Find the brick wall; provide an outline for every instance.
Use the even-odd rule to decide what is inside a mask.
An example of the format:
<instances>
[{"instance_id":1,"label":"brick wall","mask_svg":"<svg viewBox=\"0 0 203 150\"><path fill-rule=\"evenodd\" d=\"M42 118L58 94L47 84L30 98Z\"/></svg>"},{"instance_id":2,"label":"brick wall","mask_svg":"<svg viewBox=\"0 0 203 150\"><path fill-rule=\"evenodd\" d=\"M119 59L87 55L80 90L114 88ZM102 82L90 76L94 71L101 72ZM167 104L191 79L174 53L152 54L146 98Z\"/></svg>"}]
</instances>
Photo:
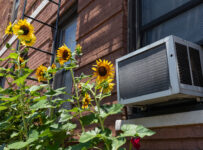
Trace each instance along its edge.
<instances>
[{"instance_id":1,"label":"brick wall","mask_svg":"<svg viewBox=\"0 0 203 150\"><path fill-rule=\"evenodd\" d=\"M127 0L78 0L78 13L77 24L76 41L82 45L84 54L80 60L80 67L75 71L76 75L83 72L88 74L92 72L91 68L95 61L95 60L100 58L107 59L115 63L115 59L127 54ZM203 149L203 129L202 125L195 125L191 126L184 126L176 127L158 128L154 129L157 133L152 137L143 139L141 143L142 145L141 149L146 150L150 149L159 150L176 150L183 149L188 150ZM33 22L37 39L36 43L34 46L47 51L51 52L52 46L52 36L53 36L51 28L35 22ZM0 40L1 40L0 49L2 49L6 41L8 41L12 36L4 36L4 31L10 20L13 0L9 0L6 4L4 0L0 0ZM32 69L36 69L41 64L49 65L50 60L50 56L46 54L30 49L29 54L30 58L28 64ZM49 3L36 18L50 24L54 23L56 19L56 12L57 8L55 4ZM31 15L43 0L28 0L28 6L27 4L26 14ZM65 13L67 9L71 7L75 0L62 0L61 12L61 16ZM110 127L114 132L115 119L122 119L120 115L116 115L108 120L106 125ZM115 103L117 98L116 95L116 90L114 89L112 96L104 101L106 103ZM23 7L23 0L21 0L18 17L19 19L21 15ZM6 51L1 57L6 57L10 51ZM28 80L28 84L37 84L37 82ZM3 62L2 66L6 66L7 62ZM15 47L16 42L12 45Z\"/></svg>"}]
</instances>

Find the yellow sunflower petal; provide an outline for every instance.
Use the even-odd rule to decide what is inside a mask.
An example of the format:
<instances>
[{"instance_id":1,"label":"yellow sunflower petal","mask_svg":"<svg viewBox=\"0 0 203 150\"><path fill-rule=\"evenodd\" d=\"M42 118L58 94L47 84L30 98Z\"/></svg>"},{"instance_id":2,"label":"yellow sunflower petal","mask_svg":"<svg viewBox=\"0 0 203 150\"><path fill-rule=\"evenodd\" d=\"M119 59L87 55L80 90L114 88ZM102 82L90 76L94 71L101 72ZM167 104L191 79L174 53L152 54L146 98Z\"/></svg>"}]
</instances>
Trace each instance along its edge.
<instances>
[{"instance_id":1,"label":"yellow sunflower petal","mask_svg":"<svg viewBox=\"0 0 203 150\"><path fill-rule=\"evenodd\" d=\"M57 57L59 61L60 65L62 65L66 62L70 60L71 56L71 51L64 43L64 45L59 48L58 47L57 53Z\"/></svg>"},{"instance_id":2,"label":"yellow sunflower petal","mask_svg":"<svg viewBox=\"0 0 203 150\"><path fill-rule=\"evenodd\" d=\"M9 24L6 29L5 32L5 34L10 35L8 34L13 34L13 27L10 21Z\"/></svg>"},{"instance_id":3,"label":"yellow sunflower petal","mask_svg":"<svg viewBox=\"0 0 203 150\"><path fill-rule=\"evenodd\" d=\"M13 33L17 36L19 40L25 41L29 41L31 38L32 34L34 34L34 27L25 19L23 20L19 20L18 23L13 26Z\"/></svg>"},{"instance_id":4,"label":"yellow sunflower petal","mask_svg":"<svg viewBox=\"0 0 203 150\"><path fill-rule=\"evenodd\" d=\"M33 34L29 37L30 39L25 40L21 41L21 44L27 46L33 46L35 44L36 40L36 36Z\"/></svg>"},{"instance_id":5,"label":"yellow sunflower petal","mask_svg":"<svg viewBox=\"0 0 203 150\"><path fill-rule=\"evenodd\" d=\"M96 80L99 82L101 82L107 79L115 77L114 76L114 69L113 64L111 64L110 60L108 64L107 62L108 62L107 60L103 60L103 62L100 58L97 62L96 60L97 65L95 67L97 68L93 69L95 72L93 74L94 77L96 77Z\"/></svg>"},{"instance_id":6,"label":"yellow sunflower petal","mask_svg":"<svg viewBox=\"0 0 203 150\"><path fill-rule=\"evenodd\" d=\"M39 82L42 81L46 81L47 80L45 76L47 71L47 67L46 67L42 65L41 65L37 68L36 73L36 75Z\"/></svg>"}]
</instances>

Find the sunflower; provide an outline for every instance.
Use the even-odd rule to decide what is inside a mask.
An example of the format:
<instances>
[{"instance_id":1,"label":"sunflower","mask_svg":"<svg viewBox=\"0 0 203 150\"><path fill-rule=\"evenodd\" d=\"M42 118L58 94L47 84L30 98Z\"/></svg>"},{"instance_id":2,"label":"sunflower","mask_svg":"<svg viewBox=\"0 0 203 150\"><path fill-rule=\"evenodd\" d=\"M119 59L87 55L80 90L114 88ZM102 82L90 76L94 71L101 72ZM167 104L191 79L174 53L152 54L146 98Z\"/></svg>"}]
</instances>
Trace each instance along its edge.
<instances>
[{"instance_id":1,"label":"sunflower","mask_svg":"<svg viewBox=\"0 0 203 150\"><path fill-rule=\"evenodd\" d=\"M47 71L47 67L46 67L42 65L41 65L37 68L36 73L36 75L39 82L42 81L46 81L47 80L45 76Z\"/></svg>"},{"instance_id":2,"label":"sunflower","mask_svg":"<svg viewBox=\"0 0 203 150\"><path fill-rule=\"evenodd\" d=\"M18 23L13 26L13 31L16 36L18 36L19 39L23 41L28 41L30 40L32 35L33 35L34 32L34 28L29 22L28 23L26 19L22 20L19 20Z\"/></svg>"},{"instance_id":3,"label":"sunflower","mask_svg":"<svg viewBox=\"0 0 203 150\"><path fill-rule=\"evenodd\" d=\"M85 93L85 96L82 100L82 109L87 109L89 104L90 104L91 99L89 94Z\"/></svg>"},{"instance_id":4,"label":"sunflower","mask_svg":"<svg viewBox=\"0 0 203 150\"><path fill-rule=\"evenodd\" d=\"M95 69L94 67L91 69L95 71L93 74L94 77L96 77L96 79L98 82L102 82L107 79L115 77L114 76L114 68L110 61L108 62L107 60L103 60L103 62L100 58L99 61L96 61L97 65L92 65L96 67Z\"/></svg>"},{"instance_id":5,"label":"sunflower","mask_svg":"<svg viewBox=\"0 0 203 150\"><path fill-rule=\"evenodd\" d=\"M24 59L22 57L19 57L19 63L20 63L20 67L24 68L25 67L25 64L22 63L24 62ZM15 68L17 70L18 69L18 65L17 64L15 64ZM22 64L23 64L23 65Z\"/></svg>"},{"instance_id":6,"label":"sunflower","mask_svg":"<svg viewBox=\"0 0 203 150\"><path fill-rule=\"evenodd\" d=\"M9 24L6 29L5 32L5 34L9 34L7 35L12 34L13 34L13 27L10 21Z\"/></svg>"},{"instance_id":7,"label":"sunflower","mask_svg":"<svg viewBox=\"0 0 203 150\"><path fill-rule=\"evenodd\" d=\"M64 43L64 45L60 47L57 51L57 57L59 61L60 65L62 65L66 62L71 58L71 51Z\"/></svg>"},{"instance_id":8,"label":"sunflower","mask_svg":"<svg viewBox=\"0 0 203 150\"><path fill-rule=\"evenodd\" d=\"M111 82L113 82L113 79L109 79L107 80L102 84L104 85L100 87L100 92L107 93L111 92L112 91L115 84Z\"/></svg>"},{"instance_id":9,"label":"sunflower","mask_svg":"<svg viewBox=\"0 0 203 150\"><path fill-rule=\"evenodd\" d=\"M53 63L51 67L52 69L56 69L56 65Z\"/></svg>"},{"instance_id":10,"label":"sunflower","mask_svg":"<svg viewBox=\"0 0 203 150\"><path fill-rule=\"evenodd\" d=\"M27 46L31 46L35 44L36 40L36 36L33 34L32 34L29 39L25 40L22 40L21 43L22 45Z\"/></svg>"}]
</instances>

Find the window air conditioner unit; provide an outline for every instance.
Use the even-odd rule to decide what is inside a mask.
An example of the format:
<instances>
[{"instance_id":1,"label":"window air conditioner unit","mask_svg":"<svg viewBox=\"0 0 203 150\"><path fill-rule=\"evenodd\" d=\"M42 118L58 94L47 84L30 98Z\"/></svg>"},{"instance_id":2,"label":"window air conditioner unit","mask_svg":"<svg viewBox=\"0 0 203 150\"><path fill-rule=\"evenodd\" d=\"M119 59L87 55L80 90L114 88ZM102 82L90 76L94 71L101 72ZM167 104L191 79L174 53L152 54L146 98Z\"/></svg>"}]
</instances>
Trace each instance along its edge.
<instances>
[{"instance_id":1,"label":"window air conditioner unit","mask_svg":"<svg viewBox=\"0 0 203 150\"><path fill-rule=\"evenodd\" d=\"M189 42L177 37L173 36L169 36L149 45L126 55L116 60L117 89L119 103L127 105L143 105L157 103L167 101L172 99L193 98L198 98L203 97L203 49L199 45Z\"/></svg>"}]
</instances>

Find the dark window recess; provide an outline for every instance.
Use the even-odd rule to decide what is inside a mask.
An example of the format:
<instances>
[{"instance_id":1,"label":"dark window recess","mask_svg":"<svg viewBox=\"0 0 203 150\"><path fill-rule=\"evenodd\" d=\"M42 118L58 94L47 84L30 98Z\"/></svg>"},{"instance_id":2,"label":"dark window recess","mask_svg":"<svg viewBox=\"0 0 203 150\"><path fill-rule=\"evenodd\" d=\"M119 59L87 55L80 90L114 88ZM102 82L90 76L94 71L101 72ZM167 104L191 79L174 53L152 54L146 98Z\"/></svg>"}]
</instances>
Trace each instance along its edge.
<instances>
[{"instance_id":1,"label":"dark window recess","mask_svg":"<svg viewBox=\"0 0 203 150\"><path fill-rule=\"evenodd\" d=\"M64 44L66 44L68 48L70 48L72 52L74 51L76 46L76 42L75 37L76 37L77 17L77 3L75 3L64 15L64 16L60 18L59 26L59 30L57 40L57 47L59 47L63 45ZM54 78L53 84L55 89L65 87L65 89L64 91L69 94L72 92L72 77L70 71L67 71L63 70L58 72L57 72ZM64 103L63 104L63 108L67 109L71 109L71 103L67 102L66 102ZM61 95L59 97L63 99L67 99L71 97L66 94ZM64 64L68 64L71 62L69 61ZM57 66L60 66L58 63Z\"/></svg>"},{"instance_id":2,"label":"dark window recess","mask_svg":"<svg viewBox=\"0 0 203 150\"><path fill-rule=\"evenodd\" d=\"M122 99L125 99L144 95L162 91L169 89L170 85L168 67L168 66L165 43L149 50L122 61L119 64L119 81L122 86L118 87L120 88L120 95Z\"/></svg>"},{"instance_id":3,"label":"dark window recess","mask_svg":"<svg viewBox=\"0 0 203 150\"><path fill-rule=\"evenodd\" d=\"M177 99L171 100L167 102L164 102L156 104L148 105L145 107L133 107L131 111L130 109L128 112L128 115L129 119L139 118L142 117L146 117L160 115L176 113L182 112L186 112L196 110L202 110L203 108L203 103L199 102L198 103L196 99L189 98L185 99Z\"/></svg>"},{"instance_id":4,"label":"dark window recess","mask_svg":"<svg viewBox=\"0 0 203 150\"><path fill-rule=\"evenodd\" d=\"M0 77L0 87L3 88L4 88L5 82L6 78L5 80L5 77Z\"/></svg>"},{"instance_id":5,"label":"dark window recess","mask_svg":"<svg viewBox=\"0 0 203 150\"><path fill-rule=\"evenodd\" d=\"M175 43L177 56L178 64L178 68L180 80L181 83L186 84L192 85L191 77L190 72L189 63L187 51L187 47L178 43Z\"/></svg>"},{"instance_id":6,"label":"dark window recess","mask_svg":"<svg viewBox=\"0 0 203 150\"><path fill-rule=\"evenodd\" d=\"M191 65L192 73L194 84L195 86L199 86L203 87L203 78L201 64L199 51L195 49L191 48L189 48L190 57Z\"/></svg>"},{"instance_id":7,"label":"dark window recess","mask_svg":"<svg viewBox=\"0 0 203 150\"><path fill-rule=\"evenodd\" d=\"M72 83L70 71L62 70L60 71L59 71L55 74L53 82L53 88L56 89L65 87L65 88L64 92L69 93L71 93L72 87ZM64 102L62 106L67 109L71 109L71 105L70 102ZM58 96L58 97L62 99L66 99L70 98L70 96L66 94L62 94Z\"/></svg>"}]
</instances>

